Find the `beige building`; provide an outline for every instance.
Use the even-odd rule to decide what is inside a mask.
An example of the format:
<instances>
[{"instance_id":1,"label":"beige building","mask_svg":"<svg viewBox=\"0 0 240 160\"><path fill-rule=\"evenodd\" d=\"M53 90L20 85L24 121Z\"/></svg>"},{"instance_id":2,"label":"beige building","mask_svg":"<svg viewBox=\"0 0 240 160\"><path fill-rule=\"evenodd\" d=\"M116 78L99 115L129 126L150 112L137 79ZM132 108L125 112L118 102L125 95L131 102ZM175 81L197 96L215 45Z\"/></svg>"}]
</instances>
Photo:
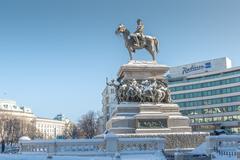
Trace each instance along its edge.
<instances>
[{"instance_id":1,"label":"beige building","mask_svg":"<svg viewBox=\"0 0 240 160\"><path fill-rule=\"evenodd\" d=\"M0 100L0 115L7 115L11 117L24 119L28 121L30 121L35 125L37 132L38 133L42 135L44 139L50 139L59 137L63 135L65 127L65 124L69 122L69 120L67 119L61 114L58 115L53 119L38 117L32 113L32 111L30 108L22 106L18 106L14 100Z\"/></svg>"},{"instance_id":2,"label":"beige building","mask_svg":"<svg viewBox=\"0 0 240 160\"><path fill-rule=\"evenodd\" d=\"M32 113L32 112L30 108L22 106L17 106L16 101L12 100L0 100L0 114L11 115L9 116L20 118L24 118L28 120L32 120L33 119L37 117Z\"/></svg>"},{"instance_id":3,"label":"beige building","mask_svg":"<svg viewBox=\"0 0 240 160\"><path fill-rule=\"evenodd\" d=\"M43 118L37 117L36 120L36 127L39 132L43 134L43 138L46 139L50 139L58 137L58 136L62 136L64 132L66 121L62 121L53 119Z\"/></svg>"}]
</instances>

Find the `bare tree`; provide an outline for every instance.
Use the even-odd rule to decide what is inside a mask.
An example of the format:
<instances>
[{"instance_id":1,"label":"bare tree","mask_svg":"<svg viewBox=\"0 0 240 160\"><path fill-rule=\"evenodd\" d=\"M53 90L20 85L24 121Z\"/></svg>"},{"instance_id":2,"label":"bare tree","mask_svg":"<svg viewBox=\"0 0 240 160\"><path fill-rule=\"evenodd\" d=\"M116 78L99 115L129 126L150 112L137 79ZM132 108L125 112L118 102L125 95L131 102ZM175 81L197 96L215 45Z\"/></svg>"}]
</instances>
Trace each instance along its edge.
<instances>
[{"instance_id":1,"label":"bare tree","mask_svg":"<svg viewBox=\"0 0 240 160\"><path fill-rule=\"evenodd\" d=\"M14 118L10 118L7 122L8 125L6 126L8 126L7 131L6 129L8 135L7 138L7 143L10 143L12 145L13 143L17 143L19 138L21 137L21 131L22 127L21 129L20 119Z\"/></svg>"},{"instance_id":2,"label":"bare tree","mask_svg":"<svg viewBox=\"0 0 240 160\"><path fill-rule=\"evenodd\" d=\"M67 139L73 139L80 138L80 131L79 127L75 124L69 121L69 122L65 124L64 134L64 138Z\"/></svg>"},{"instance_id":3,"label":"bare tree","mask_svg":"<svg viewBox=\"0 0 240 160\"><path fill-rule=\"evenodd\" d=\"M36 127L35 122L34 120L26 119L27 118L14 117L13 115L9 114L1 114L0 117L0 138L3 144L4 143L10 144L17 143L19 139L19 138L23 136L27 136L33 139L36 137Z\"/></svg>"},{"instance_id":4,"label":"bare tree","mask_svg":"<svg viewBox=\"0 0 240 160\"><path fill-rule=\"evenodd\" d=\"M39 138L37 132L36 126L36 122L35 119L29 120L23 119L19 119L21 128L20 131L20 135L23 136L27 136L32 139L37 138Z\"/></svg>"},{"instance_id":5,"label":"bare tree","mask_svg":"<svg viewBox=\"0 0 240 160\"><path fill-rule=\"evenodd\" d=\"M5 139L6 139L6 142L11 144L16 143L18 142L19 138L23 136L27 136L33 139L35 138L36 132L36 128L33 121L28 120L23 118L17 118L9 117L9 118L6 122L6 126L5 131L7 135Z\"/></svg>"},{"instance_id":6,"label":"bare tree","mask_svg":"<svg viewBox=\"0 0 240 160\"><path fill-rule=\"evenodd\" d=\"M85 137L90 139L94 137L97 133L97 116L95 112L91 111L89 111L89 112L83 115L82 116L80 120L79 121L78 125L80 129L80 130L83 134Z\"/></svg>"},{"instance_id":7,"label":"bare tree","mask_svg":"<svg viewBox=\"0 0 240 160\"><path fill-rule=\"evenodd\" d=\"M106 129L105 125L106 125L103 120L103 116L101 112L97 112L97 134L100 134L104 133L105 129Z\"/></svg>"},{"instance_id":8,"label":"bare tree","mask_svg":"<svg viewBox=\"0 0 240 160\"><path fill-rule=\"evenodd\" d=\"M0 136L1 140L2 152L4 152L5 148L5 140L7 136L7 133L5 131L7 127L6 128L7 123L6 125L7 119L8 118L5 114L1 114L0 117Z\"/></svg>"}]
</instances>

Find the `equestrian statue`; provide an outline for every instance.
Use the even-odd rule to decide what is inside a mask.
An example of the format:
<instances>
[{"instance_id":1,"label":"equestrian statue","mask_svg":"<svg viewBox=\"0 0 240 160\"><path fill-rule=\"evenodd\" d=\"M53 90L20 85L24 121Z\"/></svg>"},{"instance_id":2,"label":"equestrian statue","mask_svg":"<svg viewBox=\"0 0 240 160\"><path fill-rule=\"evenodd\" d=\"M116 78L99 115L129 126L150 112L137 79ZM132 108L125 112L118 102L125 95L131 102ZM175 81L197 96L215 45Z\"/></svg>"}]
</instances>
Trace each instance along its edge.
<instances>
[{"instance_id":1,"label":"equestrian statue","mask_svg":"<svg viewBox=\"0 0 240 160\"><path fill-rule=\"evenodd\" d=\"M141 19L138 19L137 22L137 28L135 32L131 34L129 30L126 28L124 24L120 24L116 30L115 32L117 35L122 34L125 42L125 45L128 50L130 58L131 61L133 58L132 54L138 49L142 49L144 48L151 54L153 62L154 61L156 61L156 55L158 52L158 47L159 43L157 39L157 38L148 35L144 35L144 25Z\"/></svg>"}]
</instances>

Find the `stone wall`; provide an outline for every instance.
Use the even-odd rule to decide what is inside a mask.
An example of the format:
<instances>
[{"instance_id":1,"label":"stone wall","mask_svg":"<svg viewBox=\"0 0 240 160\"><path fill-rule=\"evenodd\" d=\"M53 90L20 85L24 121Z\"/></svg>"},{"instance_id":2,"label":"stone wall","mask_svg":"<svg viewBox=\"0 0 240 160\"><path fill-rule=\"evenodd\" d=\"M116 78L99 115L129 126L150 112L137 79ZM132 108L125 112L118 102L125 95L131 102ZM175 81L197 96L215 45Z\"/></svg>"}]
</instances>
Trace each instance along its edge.
<instances>
[{"instance_id":1,"label":"stone wall","mask_svg":"<svg viewBox=\"0 0 240 160\"><path fill-rule=\"evenodd\" d=\"M188 132L185 132L181 133L177 133L153 134L150 133L146 134L118 134L118 136L123 137L128 137L135 138L139 137L156 138L165 138L165 149L169 149L184 148L194 148L198 146L204 142L206 137L209 136L209 133L205 132L196 132L190 133L192 132L186 133Z\"/></svg>"},{"instance_id":2,"label":"stone wall","mask_svg":"<svg viewBox=\"0 0 240 160\"><path fill-rule=\"evenodd\" d=\"M24 140L19 141L20 153L27 154L44 154L52 156L52 155L65 156L87 156L112 155L118 153L122 155L127 154L153 154L158 153L162 154L162 150L164 149L164 144L165 140L162 138L121 138L113 134L109 133L103 137L96 139L82 139L60 140L32 140L28 141Z\"/></svg>"}]
</instances>

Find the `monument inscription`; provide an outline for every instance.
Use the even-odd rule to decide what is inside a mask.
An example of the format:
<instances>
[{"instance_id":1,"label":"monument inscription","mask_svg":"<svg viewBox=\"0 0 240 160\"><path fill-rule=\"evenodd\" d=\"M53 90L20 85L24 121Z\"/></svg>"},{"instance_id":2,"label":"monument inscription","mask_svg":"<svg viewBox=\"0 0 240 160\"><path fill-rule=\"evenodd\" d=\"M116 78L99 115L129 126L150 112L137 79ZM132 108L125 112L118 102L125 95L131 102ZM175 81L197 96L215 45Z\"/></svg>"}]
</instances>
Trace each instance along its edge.
<instances>
[{"instance_id":1,"label":"monument inscription","mask_svg":"<svg viewBox=\"0 0 240 160\"><path fill-rule=\"evenodd\" d=\"M160 119L154 120L156 119L152 120L154 119L149 119L147 120L138 120L138 128L146 129L157 128L167 128L167 120L165 119Z\"/></svg>"}]
</instances>

